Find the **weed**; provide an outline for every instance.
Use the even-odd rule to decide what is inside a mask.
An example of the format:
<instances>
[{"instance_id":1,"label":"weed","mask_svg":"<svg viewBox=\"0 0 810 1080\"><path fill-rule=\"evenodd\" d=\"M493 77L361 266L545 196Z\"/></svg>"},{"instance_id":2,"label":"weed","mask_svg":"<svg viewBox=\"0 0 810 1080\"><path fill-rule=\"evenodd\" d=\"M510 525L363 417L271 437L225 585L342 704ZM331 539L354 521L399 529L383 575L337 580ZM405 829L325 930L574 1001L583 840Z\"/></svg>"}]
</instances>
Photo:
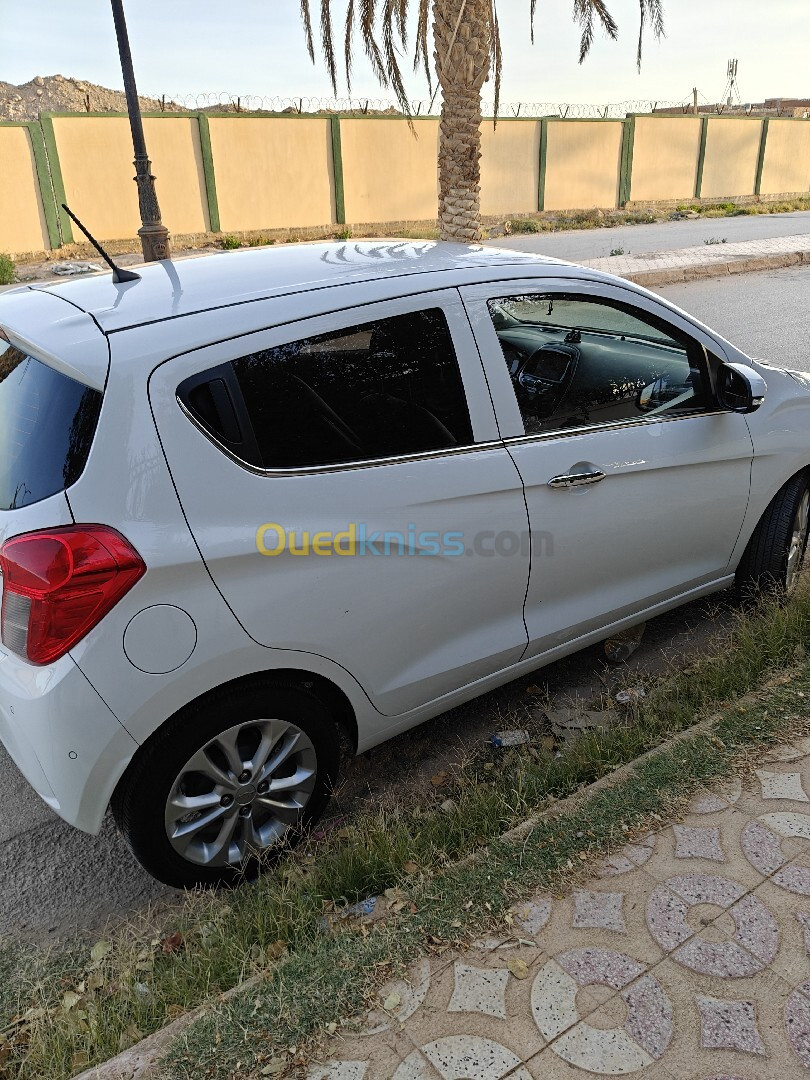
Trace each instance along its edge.
<instances>
[{"instance_id":1,"label":"weed","mask_svg":"<svg viewBox=\"0 0 810 1080\"><path fill-rule=\"evenodd\" d=\"M727 243L727 238L711 237L704 239L704 244L709 245L716 245L723 244Z\"/></svg>"},{"instance_id":2,"label":"weed","mask_svg":"<svg viewBox=\"0 0 810 1080\"><path fill-rule=\"evenodd\" d=\"M15 266L14 262L10 256L0 252L0 285L5 285L12 284L16 279Z\"/></svg>"},{"instance_id":3,"label":"weed","mask_svg":"<svg viewBox=\"0 0 810 1080\"><path fill-rule=\"evenodd\" d=\"M345 241L351 240L352 235L352 229L348 226L346 226L341 229L335 231L334 236L334 240Z\"/></svg>"},{"instance_id":4,"label":"weed","mask_svg":"<svg viewBox=\"0 0 810 1080\"><path fill-rule=\"evenodd\" d=\"M611 257L624 255L626 253L623 247L612 248L609 254Z\"/></svg>"},{"instance_id":5,"label":"weed","mask_svg":"<svg viewBox=\"0 0 810 1080\"><path fill-rule=\"evenodd\" d=\"M242 242L238 237L231 235L225 235L221 241L221 247L226 250L230 250L237 249L242 247Z\"/></svg>"},{"instance_id":6,"label":"weed","mask_svg":"<svg viewBox=\"0 0 810 1080\"><path fill-rule=\"evenodd\" d=\"M511 222L511 234L533 234L540 231L536 220L528 218L514 219Z\"/></svg>"}]
</instances>

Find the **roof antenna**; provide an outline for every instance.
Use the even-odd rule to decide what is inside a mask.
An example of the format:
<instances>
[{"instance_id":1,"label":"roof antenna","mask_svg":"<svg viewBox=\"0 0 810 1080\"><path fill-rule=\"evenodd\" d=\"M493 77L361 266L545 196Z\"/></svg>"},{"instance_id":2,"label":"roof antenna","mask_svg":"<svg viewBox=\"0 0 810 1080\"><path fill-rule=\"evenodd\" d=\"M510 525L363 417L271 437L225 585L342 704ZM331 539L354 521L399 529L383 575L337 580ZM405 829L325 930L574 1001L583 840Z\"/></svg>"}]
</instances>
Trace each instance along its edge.
<instances>
[{"instance_id":1,"label":"roof antenna","mask_svg":"<svg viewBox=\"0 0 810 1080\"><path fill-rule=\"evenodd\" d=\"M104 260L113 271L112 278L114 284L131 281L140 280L140 275L135 272L118 267L107 254L95 238L89 232L67 205L63 203L62 207L69 216L85 235L91 244L98 252Z\"/></svg>"}]
</instances>

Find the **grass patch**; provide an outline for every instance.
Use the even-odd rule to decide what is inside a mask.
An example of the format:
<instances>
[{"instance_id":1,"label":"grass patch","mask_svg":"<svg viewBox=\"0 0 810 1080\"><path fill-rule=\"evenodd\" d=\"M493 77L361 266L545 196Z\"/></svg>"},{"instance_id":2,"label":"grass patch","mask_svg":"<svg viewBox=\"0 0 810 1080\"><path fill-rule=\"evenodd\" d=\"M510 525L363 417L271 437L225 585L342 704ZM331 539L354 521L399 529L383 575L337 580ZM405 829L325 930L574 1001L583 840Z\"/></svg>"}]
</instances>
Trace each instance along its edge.
<instances>
[{"instance_id":1,"label":"grass patch","mask_svg":"<svg viewBox=\"0 0 810 1080\"><path fill-rule=\"evenodd\" d=\"M13 259L8 254L0 253L0 285L8 285L14 283L16 279L16 271Z\"/></svg>"},{"instance_id":2,"label":"grass patch","mask_svg":"<svg viewBox=\"0 0 810 1080\"><path fill-rule=\"evenodd\" d=\"M103 946L91 953L89 944L47 953L26 949L0 951L0 1076L5 1080L55 1080L108 1057L185 1011L260 973L265 976L260 993L246 992L201 1020L182 1041L171 1063L171 1077L228 1076L240 1059L247 1070L360 1010L375 986L418 953L426 941L453 942L498 918L521 893L568 877L592 855L624 842L627 832L683 794L732 770L740 750L784 738L792 705L731 707L716 724L714 739L703 734L676 744L644 762L617 786L599 792L561 819L537 821L529 839L510 841L503 832L560 798L607 774L757 685L764 677L803 658L810 625L810 590L806 585L787 603L736 616L715 650L668 678L647 681L645 702L608 731L586 733L559 758L531 745L493 754L487 747L461 768L442 794L444 809L427 802L360 818L298 850L257 882L230 893L195 893L161 919L148 915L108 935ZM399 911L365 933L348 919L333 933L324 933L323 918L348 902L392 888ZM769 703L810 684L810 665L801 678L769 692ZM477 898L461 930L457 923L469 897Z\"/></svg>"},{"instance_id":3,"label":"grass patch","mask_svg":"<svg viewBox=\"0 0 810 1080\"><path fill-rule=\"evenodd\" d=\"M512 234L534 234L540 231L539 223L535 220L530 218L512 219L510 230Z\"/></svg>"}]
</instances>

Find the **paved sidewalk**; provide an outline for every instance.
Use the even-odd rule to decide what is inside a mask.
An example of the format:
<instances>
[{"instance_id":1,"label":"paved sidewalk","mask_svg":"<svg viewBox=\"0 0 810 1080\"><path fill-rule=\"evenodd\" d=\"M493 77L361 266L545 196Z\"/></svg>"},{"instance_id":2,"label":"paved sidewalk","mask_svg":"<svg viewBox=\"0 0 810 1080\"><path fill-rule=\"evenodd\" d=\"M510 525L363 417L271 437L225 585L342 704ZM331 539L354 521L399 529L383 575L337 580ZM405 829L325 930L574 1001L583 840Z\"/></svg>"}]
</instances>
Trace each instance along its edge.
<instances>
[{"instance_id":1,"label":"paved sidewalk","mask_svg":"<svg viewBox=\"0 0 810 1080\"><path fill-rule=\"evenodd\" d=\"M381 992L379 1009L368 1015L363 1035L337 1031L328 1047L333 1059L311 1066L308 1080L558 1080L630 1074L648 1080L784 1080L810 1075L810 840L810 738L785 745L762 761L750 788L736 782L696 797L685 819L638 839L597 867L595 878L566 895L538 895L514 908L502 937L479 941L469 951L422 959L411 970L409 980L391 984Z\"/></svg>"},{"instance_id":2,"label":"paved sidewalk","mask_svg":"<svg viewBox=\"0 0 810 1080\"><path fill-rule=\"evenodd\" d=\"M605 257L586 261L582 265L624 277L646 286L660 285L734 273L767 270L810 262L810 234L735 243L723 243L638 255L624 255Z\"/></svg>"}]
</instances>

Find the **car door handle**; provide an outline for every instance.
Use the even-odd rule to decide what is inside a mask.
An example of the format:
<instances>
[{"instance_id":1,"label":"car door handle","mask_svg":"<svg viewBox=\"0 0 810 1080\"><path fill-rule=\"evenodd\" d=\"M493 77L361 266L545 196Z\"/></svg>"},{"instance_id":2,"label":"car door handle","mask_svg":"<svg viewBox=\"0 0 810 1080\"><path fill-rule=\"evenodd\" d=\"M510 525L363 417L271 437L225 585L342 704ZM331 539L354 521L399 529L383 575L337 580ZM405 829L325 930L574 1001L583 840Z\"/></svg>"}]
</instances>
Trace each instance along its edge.
<instances>
[{"instance_id":1,"label":"car door handle","mask_svg":"<svg viewBox=\"0 0 810 1080\"><path fill-rule=\"evenodd\" d=\"M606 475L604 471L597 469L587 471L560 475L551 478L548 482L548 486L555 488L568 488L587 485L596 483L604 479Z\"/></svg>"}]
</instances>

